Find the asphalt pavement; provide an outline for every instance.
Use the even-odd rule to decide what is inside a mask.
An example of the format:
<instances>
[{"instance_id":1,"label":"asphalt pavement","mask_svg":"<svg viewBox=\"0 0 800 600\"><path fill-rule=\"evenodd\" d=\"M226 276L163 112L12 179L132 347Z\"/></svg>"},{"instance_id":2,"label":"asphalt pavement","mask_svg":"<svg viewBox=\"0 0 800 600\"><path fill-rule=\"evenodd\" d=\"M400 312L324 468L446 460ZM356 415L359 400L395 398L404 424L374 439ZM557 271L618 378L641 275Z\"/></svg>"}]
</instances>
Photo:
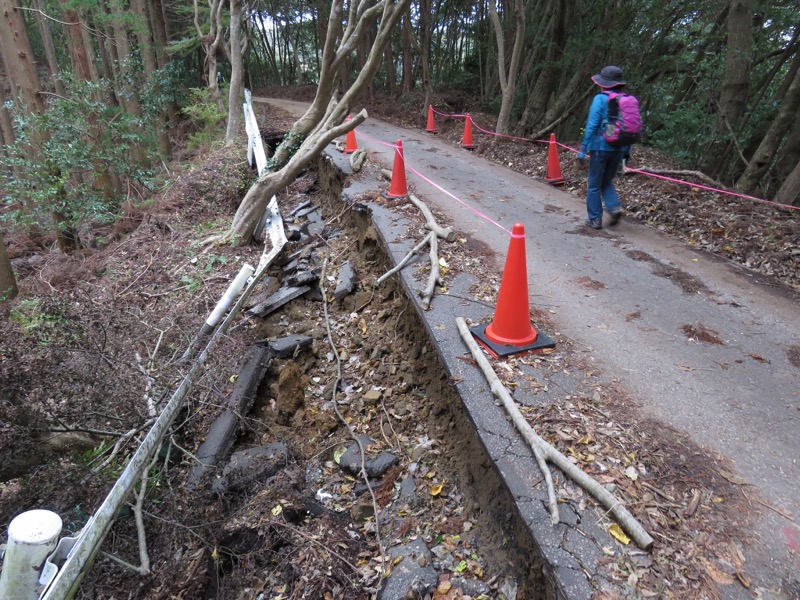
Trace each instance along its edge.
<instances>
[{"instance_id":1,"label":"asphalt pavement","mask_svg":"<svg viewBox=\"0 0 800 600\"><path fill-rule=\"evenodd\" d=\"M549 310L560 335L567 336L583 349L584 359L594 362L607 382L615 378L640 405L642 414L665 423L688 436L699 445L731 461L735 482L744 485L760 506L753 530L755 540L745 546L746 572L754 581L750 592L738 586L724 586L728 597L753 597L753 589L760 588L763 598L800 598L800 369L789 362L789 349L800 346L800 306L796 295L728 262L693 249L646 226L626 220L595 235L584 232L585 207L583 199L472 154L420 129L406 130L370 118L357 129L359 146L367 149L371 160L392 169L395 140L403 140L408 186L431 207L446 213L454 228L488 245L498 257L494 266L501 273L514 222L525 225L528 279L531 306ZM451 315L484 319L486 310L460 315L463 307L447 306L449 301L435 297L429 322L442 347L458 343ZM715 332L723 343L705 343L686 335L687 324ZM305 104L284 100L268 100L295 114L301 114ZM666 273L679 274L683 280L702 284L693 291ZM392 243L391 216L384 215L386 241ZM463 345L453 349L453 354L464 354ZM465 367L450 363L454 372Z\"/></svg>"}]
</instances>

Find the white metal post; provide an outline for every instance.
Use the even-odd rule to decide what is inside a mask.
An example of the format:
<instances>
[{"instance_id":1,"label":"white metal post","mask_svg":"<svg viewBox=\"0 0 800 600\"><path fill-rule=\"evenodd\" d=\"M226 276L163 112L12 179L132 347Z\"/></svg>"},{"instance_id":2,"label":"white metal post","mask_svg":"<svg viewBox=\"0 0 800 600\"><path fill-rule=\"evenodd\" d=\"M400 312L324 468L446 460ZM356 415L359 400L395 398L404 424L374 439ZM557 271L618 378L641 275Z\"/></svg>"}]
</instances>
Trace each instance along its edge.
<instances>
[{"instance_id":1,"label":"white metal post","mask_svg":"<svg viewBox=\"0 0 800 600\"><path fill-rule=\"evenodd\" d=\"M40 573L47 556L51 554L55 548L62 529L62 520L58 514L47 510L32 510L20 514L11 521L8 530L8 538L0 581L0 597L4 600L36 600L39 596L38 590Z\"/></svg>"}]
</instances>

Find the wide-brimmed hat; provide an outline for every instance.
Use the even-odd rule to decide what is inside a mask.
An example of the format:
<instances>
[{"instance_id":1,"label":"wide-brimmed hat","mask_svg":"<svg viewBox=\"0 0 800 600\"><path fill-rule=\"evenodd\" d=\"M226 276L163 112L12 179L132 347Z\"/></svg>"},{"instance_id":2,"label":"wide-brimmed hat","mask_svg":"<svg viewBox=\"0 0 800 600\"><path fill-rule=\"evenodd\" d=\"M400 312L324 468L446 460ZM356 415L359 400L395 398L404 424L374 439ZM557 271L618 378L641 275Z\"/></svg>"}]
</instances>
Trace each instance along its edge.
<instances>
[{"instance_id":1,"label":"wide-brimmed hat","mask_svg":"<svg viewBox=\"0 0 800 600\"><path fill-rule=\"evenodd\" d=\"M610 65L605 67L597 74L592 76L591 78L594 83L603 88L610 88L626 84L623 78L623 70L615 65Z\"/></svg>"}]
</instances>

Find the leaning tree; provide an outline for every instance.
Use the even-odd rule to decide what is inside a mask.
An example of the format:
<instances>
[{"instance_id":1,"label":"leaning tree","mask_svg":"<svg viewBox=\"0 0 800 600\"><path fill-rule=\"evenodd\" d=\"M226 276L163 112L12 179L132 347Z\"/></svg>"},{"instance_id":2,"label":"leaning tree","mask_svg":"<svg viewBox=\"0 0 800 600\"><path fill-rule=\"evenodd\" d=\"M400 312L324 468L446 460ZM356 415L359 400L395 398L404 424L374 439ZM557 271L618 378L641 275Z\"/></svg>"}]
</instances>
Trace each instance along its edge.
<instances>
[{"instance_id":1,"label":"leaning tree","mask_svg":"<svg viewBox=\"0 0 800 600\"><path fill-rule=\"evenodd\" d=\"M296 121L271 159L271 167L251 187L240 204L228 232L213 239L218 242L231 242L242 246L250 243L257 225L271 197L293 182L299 173L318 156L331 141L353 129L368 117L365 109L345 123L345 118L351 111L353 105L380 67L385 47L390 40L392 31L407 8L410 0L381 0L376 3L369 0L351 0L348 8L346 22L342 27L344 15L344 0L333 0L323 47L322 61L316 95L306 113ZM334 96L340 71L346 66L347 60L369 34L373 40L370 51L358 76L338 101Z\"/></svg>"}]
</instances>

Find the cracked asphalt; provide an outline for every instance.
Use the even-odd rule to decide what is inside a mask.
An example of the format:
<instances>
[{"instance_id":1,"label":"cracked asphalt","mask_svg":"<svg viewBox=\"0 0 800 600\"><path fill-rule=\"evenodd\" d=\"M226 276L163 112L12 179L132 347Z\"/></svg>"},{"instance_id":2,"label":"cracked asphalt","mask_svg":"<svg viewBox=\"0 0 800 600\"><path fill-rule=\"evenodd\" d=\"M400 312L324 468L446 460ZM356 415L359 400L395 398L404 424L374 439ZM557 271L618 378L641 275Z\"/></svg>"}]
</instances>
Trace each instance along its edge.
<instances>
[{"instance_id":1,"label":"cracked asphalt","mask_svg":"<svg viewBox=\"0 0 800 600\"><path fill-rule=\"evenodd\" d=\"M424 132L404 129L370 118L357 129L359 146L368 149L370 161L392 168L394 149L389 144L402 139L409 189L432 207L447 214L454 228L488 245L498 258L491 267L502 273L511 227L518 221L525 225L530 305L550 312L560 334L573 340L600 372L600 384L616 380L639 404L643 415L663 422L688 435L699 445L730 460L741 482L769 504L755 519L755 541L745 548L748 575L753 578L753 587L774 591L761 596L788 600L800 587L800 442L800 370L789 361L789 349L800 345L800 312L797 295L721 259L697 251L648 227L623 219L617 227L587 236L583 200L465 151ZM608 534L586 521L579 527L551 528L543 499L531 495L532 478L540 475L530 451L495 402L487 402L488 386L475 368L457 359L467 352L454 323L456 315L478 322L492 316L489 308L458 300L477 282L470 273L462 273L451 284L451 295L435 295L430 311L421 313L442 359L451 374L478 433L551 568L552 582L569 598L590 597L588 578ZM374 222L391 254L399 261L416 241L403 239L405 223L378 203L372 205ZM723 344L705 344L686 336L684 327L699 324L715 331ZM663 268L674 269L702 284L704 289L690 293L663 274ZM270 98L269 102L299 116L305 103ZM377 180L348 187L347 193L387 188L386 182ZM750 598L754 595L740 586L724 586L725 598ZM580 517L573 510L562 510L562 520L575 524ZM410 292L417 285L406 270L402 276ZM347 170L346 160L334 151L330 157ZM547 402L548 394L539 394L529 402ZM426 175L449 195L413 173ZM562 389L578 383L563 379ZM586 278L600 284L587 289ZM495 222L479 217L476 210Z\"/></svg>"}]
</instances>

